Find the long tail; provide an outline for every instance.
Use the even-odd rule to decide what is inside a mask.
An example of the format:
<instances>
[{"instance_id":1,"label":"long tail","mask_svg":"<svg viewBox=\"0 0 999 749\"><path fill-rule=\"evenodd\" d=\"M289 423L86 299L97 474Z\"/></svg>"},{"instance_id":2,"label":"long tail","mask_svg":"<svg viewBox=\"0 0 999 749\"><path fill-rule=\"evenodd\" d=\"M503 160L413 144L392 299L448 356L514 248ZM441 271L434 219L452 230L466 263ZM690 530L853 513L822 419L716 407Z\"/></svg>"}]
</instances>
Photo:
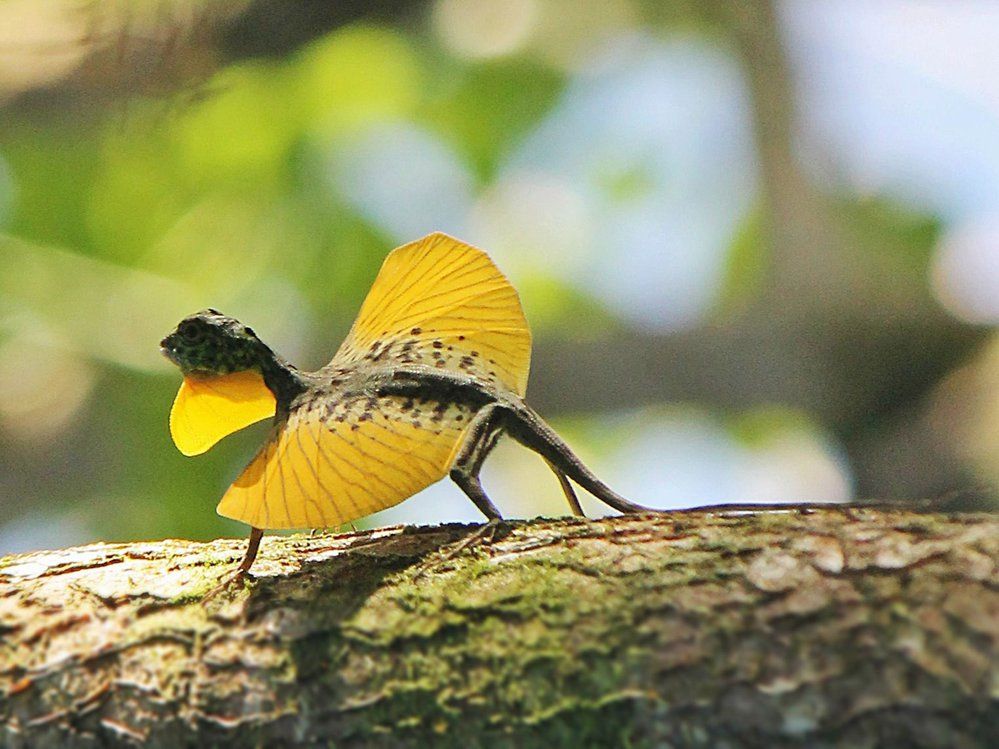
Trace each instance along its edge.
<instances>
[{"instance_id":1,"label":"long tail","mask_svg":"<svg viewBox=\"0 0 999 749\"><path fill-rule=\"evenodd\" d=\"M533 409L521 402L517 407L507 411L509 421L506 425L507 432L517 441L541 455L556 469L566 475L596 497L611 507L623 513L647 513L661 511L633 503L614 491L595 475L575 454L550 426Z\"/></svg>"}]
</instances>

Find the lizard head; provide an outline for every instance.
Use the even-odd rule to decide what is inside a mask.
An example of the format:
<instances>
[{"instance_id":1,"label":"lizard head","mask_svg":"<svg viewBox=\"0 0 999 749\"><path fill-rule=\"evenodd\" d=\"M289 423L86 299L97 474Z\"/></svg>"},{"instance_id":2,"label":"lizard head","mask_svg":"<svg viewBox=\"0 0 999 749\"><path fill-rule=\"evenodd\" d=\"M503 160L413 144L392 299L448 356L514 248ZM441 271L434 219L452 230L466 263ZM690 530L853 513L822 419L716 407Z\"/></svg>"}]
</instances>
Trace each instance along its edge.
<instances>
[{"instance_id":1,"label":"lizard head","mask_svg":"<svg viewBox=\"0 0 999 749\"><path fill-rule=\"evenodd\" d=\"M177 325L176 329L161 341L161 352L186 375L191 373L220 375L260 368L260 356L266 349L252 329L236 320L213 309L206 309L185 318Z\"/></svg>"}]
</instances>

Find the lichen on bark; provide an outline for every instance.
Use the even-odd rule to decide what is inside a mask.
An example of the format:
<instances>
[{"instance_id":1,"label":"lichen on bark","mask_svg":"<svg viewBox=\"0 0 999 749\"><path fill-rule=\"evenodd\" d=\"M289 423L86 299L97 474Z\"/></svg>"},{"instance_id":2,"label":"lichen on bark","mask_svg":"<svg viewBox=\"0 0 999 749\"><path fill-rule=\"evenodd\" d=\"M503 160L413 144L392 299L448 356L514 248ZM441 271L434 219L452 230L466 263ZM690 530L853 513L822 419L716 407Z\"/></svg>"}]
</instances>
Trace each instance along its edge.
<instances>
[{"instance_id":1,"label":"lichen on bark","mask_svg":"<svg viewBox=\"0 0 999 749\"><path fill-rule=\"evenodd\" d=\"M252 583L208 594L241 555L242 541L104 544L0 559L0 746L368 745L503 746L602 745L659 746L982 746L999 733L999 593L996 589L999 519L986 515L946 516L832 507L820 510L697 512L587 520L544 520L501 524L490 534L469 526L399 527L341 535L266 538Z\"/></svg>"}]
</instances>

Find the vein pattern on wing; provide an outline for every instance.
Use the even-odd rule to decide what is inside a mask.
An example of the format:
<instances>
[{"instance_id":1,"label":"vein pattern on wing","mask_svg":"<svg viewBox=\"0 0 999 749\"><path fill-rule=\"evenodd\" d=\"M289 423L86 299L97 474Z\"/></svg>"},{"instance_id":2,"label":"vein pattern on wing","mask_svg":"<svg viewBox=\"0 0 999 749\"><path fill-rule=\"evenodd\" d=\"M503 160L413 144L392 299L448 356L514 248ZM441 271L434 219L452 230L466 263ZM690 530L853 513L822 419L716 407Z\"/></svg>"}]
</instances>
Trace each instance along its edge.
<instances>
[{"instance_id":1,"label":"vein pattern on wing","mask_svg":"<svg viewBox=\"0 0 999 749\"><path fill-rule=\"evenodd\" d=\"M394 505L448 474L451 458L469 423L471 412L466 406L453 403L416 402L401 396L372 397L355 396L330 405L321 404L293 412L224 495L218 507L219 514L265 529L337 526Z\"/></svg>"},{"instance_id":2,"label":"vein pattern on wing","mask_svg":"<svg viewBox=\"0 0 999 749\"><path fill-rule=\"evenodd\" d=\"M420 364L472 375L483 381L503 386L521 395L525 393L530 364L531 335L516 291L484 252L444 234L436 233L392 251L386 259L349 334L329 366L343 369L360 364Z\"/></svg>"}]
</instances>

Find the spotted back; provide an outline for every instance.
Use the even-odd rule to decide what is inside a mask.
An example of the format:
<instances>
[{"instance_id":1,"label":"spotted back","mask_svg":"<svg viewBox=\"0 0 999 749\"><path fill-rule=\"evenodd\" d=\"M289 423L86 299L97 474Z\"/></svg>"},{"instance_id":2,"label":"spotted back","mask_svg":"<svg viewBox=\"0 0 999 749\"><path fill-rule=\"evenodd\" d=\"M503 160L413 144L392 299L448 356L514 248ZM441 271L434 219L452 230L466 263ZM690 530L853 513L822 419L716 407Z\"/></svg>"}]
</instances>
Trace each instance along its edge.
<instances>
[{"instance_id":1,"label":"spotted back","mask_svg":"<svg viewBox=\"0 0 999 749\"><path fill-rule=\"evenodd\" d=\"M386 259L348 335L330 365L347 368L367 362L374 364L420 364L475 376L481 380L524 396L530 367L531 335L517 292L484 252L440 232L395 249Z\"/></svg>"}]
</instances>

